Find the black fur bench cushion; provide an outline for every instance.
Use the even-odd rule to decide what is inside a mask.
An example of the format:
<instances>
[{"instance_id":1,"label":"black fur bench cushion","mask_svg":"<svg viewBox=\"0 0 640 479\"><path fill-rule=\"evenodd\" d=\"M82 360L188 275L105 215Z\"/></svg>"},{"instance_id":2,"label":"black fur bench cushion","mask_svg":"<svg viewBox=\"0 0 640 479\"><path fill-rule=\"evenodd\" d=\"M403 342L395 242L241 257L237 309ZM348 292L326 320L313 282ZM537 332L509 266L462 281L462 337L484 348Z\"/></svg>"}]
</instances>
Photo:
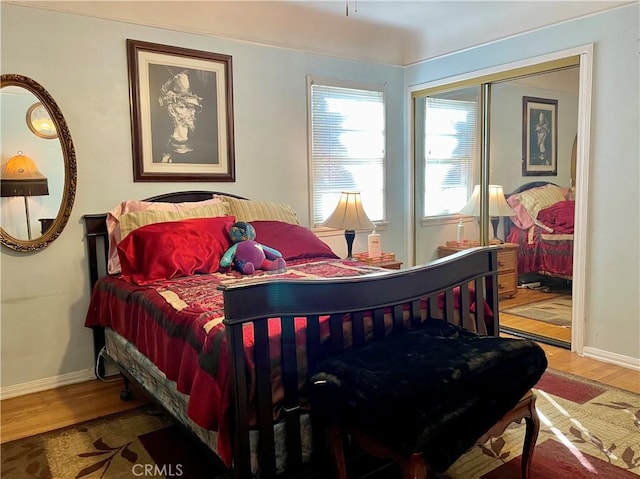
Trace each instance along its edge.
<instances>
[{"instance_id":1,"label":"black fur bench cushion","mask_svg":"<svg viewBox=\"0 0 640 479\"><path fill-rule=\"evenodd\" d=\"M380 341L321 362L312 379L312 409L325 421L336 420L343 424L363 431L404 454L423 452L427 463L437 471L444 471L508 411L513 408L527 391L537 383L547 366L546 355L538 345L528 340L478 336L443 322L424 329L399 333Z\"/></svg>"}]
</instances>

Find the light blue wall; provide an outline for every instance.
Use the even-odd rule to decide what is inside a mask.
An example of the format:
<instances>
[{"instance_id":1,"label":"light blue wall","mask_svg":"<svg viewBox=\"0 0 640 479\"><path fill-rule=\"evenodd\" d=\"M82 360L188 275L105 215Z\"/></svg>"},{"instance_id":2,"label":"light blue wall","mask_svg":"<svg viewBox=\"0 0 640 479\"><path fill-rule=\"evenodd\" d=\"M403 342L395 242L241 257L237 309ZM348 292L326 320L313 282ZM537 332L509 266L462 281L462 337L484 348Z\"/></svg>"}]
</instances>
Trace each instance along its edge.
<instances>
[{"instance_id":1,"label":"light blue wall","mask_svg":"<svg viewBox=\"0 0 640 479\"><path fill-rule=\"evenodd\" d=\"M586 263L586 330L585 347L614 361L621 357L640 359L640 306L638 294L640 290L640 190L637 185L640 175L639 119L640 91L638 41L640 34L640 4L635 4L547 28L530 33L408 67L405 73L405 86L409 87L593 43L594 50L589 199Z\"/></svg>"},{"instance_id":2,"label":"light blue wall","mask_svg":"<svg viewBox=\"0 0 640 479\"><path fill-rule=\"evenodd\" d=\"M576 136L578 119L578 98L576 94L529 87L507 82L491 86L490 161L490 183L502 185L507 193L527 182L543 180L552 182L560 186L570 187L571 154L574 140ZM522 176L522 100L523 96L557 100L558 121L557 126L557 176Z\"/></svg>"},{"instance_id":3,"label":"light blue wall","mask_svg":"<svg viewBox=\"0 0 640 479\"><path fill-rule=\"evenodd\" d=\"M387 120L389 170L387 176L389 229L382 233L385 245L403 256L402 211L398 198L403 190L401 182L405 175L403 159L403 69L399 67L350 61L290 50L252 44L2 4L2 73L19 73L35 79L55 98L66 120L75 144L78 172L76 201L69 221L62 235L47 248L36 254L16 254L2 247L1 359L3 387L71 373L92 367L93 355L90 331L83 326L89 297L89 284L82 215L107 211L124 199L140 199L164 192L193 189L216 189L257 199L282 201L292 205L306 225L309 217L307 159L307 75L384 85L388 101ZM235 112L236 183L133 183L126 43L128 38L227 54L233 56L233 88ZM325 238L340 254L345 247L344 235ZM358 241L355 251L366 249L366 233ZM24 35L28 31L39 35Z\"/></svg>"}]
</instances>

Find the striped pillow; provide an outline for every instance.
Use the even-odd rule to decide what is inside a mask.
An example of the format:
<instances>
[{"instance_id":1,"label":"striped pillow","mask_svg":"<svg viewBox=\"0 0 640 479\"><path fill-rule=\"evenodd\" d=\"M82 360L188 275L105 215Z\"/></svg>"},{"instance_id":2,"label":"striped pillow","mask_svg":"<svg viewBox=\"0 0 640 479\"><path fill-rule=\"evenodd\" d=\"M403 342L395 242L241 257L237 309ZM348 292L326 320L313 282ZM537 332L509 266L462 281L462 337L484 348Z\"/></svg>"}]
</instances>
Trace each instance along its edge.
<instances>
[{"instance_id":1,"label":"striped pillow","mask_svg":"<svg viewBox=\"0 0 640 479\"><path fill-rule=\"evenodd\" d=\"M170 211L166 210L146 210L127 213L120 216L120 224L121 240L124 240L128 234L140 227L151 224L191 219L196 218L204 218L228 216L229 208L227 204L223 203L215 203L204 206L187 210Z\"/></svg>"},{"instance_id":2,"label":"striped pillow","mask_svg":"<svg viewBox=\"0 0 640 479\"><path fill-rule=\"evenodd\" d=\"M246 200L223 196L223 201L229 205L231 215L235 216L237 221L251 222L260 220L273 221L279 221L291 224L299 225L300 222L294 209L287 204L274 202Z\"/></svg>"},{"instance_id":3,"label":"striped pillow","mask_svg":"<svg viewBox=\"0 0 640 479\"><path fill-rule=\"evenodd\" d=\"M533 219L535 224L543 228L548 230L549 228L542 224L537 219L538 213L543 209L565 200L562 189L555 185L548 185L524 191L518 194L517 197L522 205Z\"/></svg>"}]
</instances>

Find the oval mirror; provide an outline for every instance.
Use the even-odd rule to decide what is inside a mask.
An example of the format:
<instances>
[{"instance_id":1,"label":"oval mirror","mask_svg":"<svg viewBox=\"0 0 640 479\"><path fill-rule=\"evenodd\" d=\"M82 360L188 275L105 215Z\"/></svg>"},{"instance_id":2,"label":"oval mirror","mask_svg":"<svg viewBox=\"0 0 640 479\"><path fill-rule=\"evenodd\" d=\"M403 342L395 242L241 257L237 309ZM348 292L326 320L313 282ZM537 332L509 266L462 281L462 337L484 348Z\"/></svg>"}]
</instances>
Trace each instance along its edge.
<instances>
[{"instance_id":1,"label":"oval mirror","mask_svg":"<svg viewBox=\"0 0 640 479\"><path fill-rule=\"evenodd\" d=\"M54 99L39 83L28 77L16 74L2 74L0 85L1 184L0 241L2 245L19 252L34 252L45 247L60 235L69 218L75 197L77 176L75 152L71 136L64 118Z\"/></svg>"}]
</instances>

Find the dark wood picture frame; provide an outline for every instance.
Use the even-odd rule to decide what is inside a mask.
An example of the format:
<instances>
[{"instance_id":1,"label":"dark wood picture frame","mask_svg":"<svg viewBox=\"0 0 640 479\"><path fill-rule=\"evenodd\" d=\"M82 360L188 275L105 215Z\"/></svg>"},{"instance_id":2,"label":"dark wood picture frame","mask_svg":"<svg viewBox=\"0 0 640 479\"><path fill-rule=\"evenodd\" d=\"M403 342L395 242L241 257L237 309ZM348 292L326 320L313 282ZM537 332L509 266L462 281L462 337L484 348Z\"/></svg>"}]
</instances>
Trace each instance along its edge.
<instances>
[{"instance_id":1,"label":"dark wood picture frame","mask_svg":"<svg viewBox=\"0 0 640 479\"><path fill-rule=\"evenodd\" d=\"M557 176L558 111L558 100L547 99L523 96L522 155L522 176Z\"/></svg>"},{"instance_id":2,"label":"dark wood picture frame","mask_svg":"<svg viewBox=\"0 0 640 479\"><path fill-rule=\"evenodd\" d=\"M233 106L232 57L227 55L127 39L127 54L129 78L134 182L178 182L201 181L234 182L235 178L234 117Z\"/></svg>"}]
</instances>

